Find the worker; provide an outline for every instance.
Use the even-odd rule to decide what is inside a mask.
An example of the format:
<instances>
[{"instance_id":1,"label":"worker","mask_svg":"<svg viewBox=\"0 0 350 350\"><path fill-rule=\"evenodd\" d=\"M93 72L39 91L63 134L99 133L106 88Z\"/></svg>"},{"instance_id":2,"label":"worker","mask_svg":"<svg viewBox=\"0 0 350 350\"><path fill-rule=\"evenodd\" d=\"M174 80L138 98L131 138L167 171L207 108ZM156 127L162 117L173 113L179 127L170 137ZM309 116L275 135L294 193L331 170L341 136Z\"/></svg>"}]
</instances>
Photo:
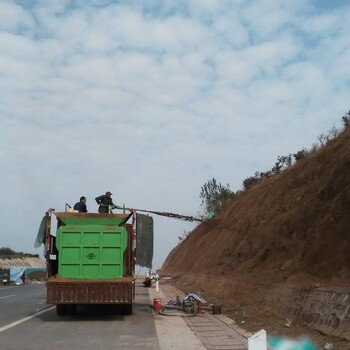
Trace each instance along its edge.
<instances>
[{"instance_id":1,"label":"worker","mask_svg":"<svg viewBox=\"0 0 350 350\"><path fill-rule=\"evenodd\" d=\"M113 202L112 197L111 199L112 193L108 191L105 195L102 195L95 198L96 201L99 206L98 211L100 213L109 213L109 209L111 208L112 209L117 207Z\"/></svg>"},{"instance_id":2,"label":"worker","mask_svg":"<svg viewBox=\"0 0 350 350\"><path fill-rule=\"evenodd\" d=\"M87 213L86 198L87 197L84 196L80 197L80 201L75 204L73 209L76 211L80 212Z\"/></svg>"}]
</instances>

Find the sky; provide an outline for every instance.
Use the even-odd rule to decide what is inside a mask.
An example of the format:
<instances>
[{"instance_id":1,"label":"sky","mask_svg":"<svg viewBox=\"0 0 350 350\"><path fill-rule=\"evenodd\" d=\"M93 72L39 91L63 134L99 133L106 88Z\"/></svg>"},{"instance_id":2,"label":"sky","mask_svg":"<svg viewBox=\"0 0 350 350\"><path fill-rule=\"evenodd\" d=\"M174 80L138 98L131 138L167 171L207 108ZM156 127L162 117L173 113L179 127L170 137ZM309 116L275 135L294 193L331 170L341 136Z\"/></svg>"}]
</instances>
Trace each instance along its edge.
<instances>
[{"instance_id":1,"label":"sky","mask_svg":"<svg viewBox=\"0 0 350 350\"><path fill-rule=\"evenodd\" d=\"M114 203L128 207L196 216L203 214L199 195L202 186L213 177L233 191L241 189L243 180L256 172L272 169L277 157L311 147L319 135L341 125L341 117L349 110L350 64L350 3L346 0L248 0L130 1L88 0L0 0L0 158L1 214L0 245L21 251L43 255L42 247L35 249L34 244L41 219L49 207L63 212L65 203L72 205L85 195L89 212L98 212L95 197L111 190ZM155 231L153 268L159 268L171 249L177 245L180 237L194 229L197 224L153 215Z\"/></svg>"}]
</instances>

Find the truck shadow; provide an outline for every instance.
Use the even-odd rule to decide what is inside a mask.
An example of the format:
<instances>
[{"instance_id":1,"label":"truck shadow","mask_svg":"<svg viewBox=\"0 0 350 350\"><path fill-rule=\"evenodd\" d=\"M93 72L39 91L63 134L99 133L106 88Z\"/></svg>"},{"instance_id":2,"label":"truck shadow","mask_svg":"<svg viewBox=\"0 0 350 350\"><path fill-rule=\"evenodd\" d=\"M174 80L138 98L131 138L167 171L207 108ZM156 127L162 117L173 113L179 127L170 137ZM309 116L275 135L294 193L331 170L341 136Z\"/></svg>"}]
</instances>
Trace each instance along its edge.
<instances>
[{"instance_id":1,"label":"truck shadow","mask_svg":"<svg viewBox=\"0 0 350 350\"><path fill-rule=\"evenodd\" d=\"M147 313L148 314L152 313L150 307L143 304L138 304L134 303L133 308L133 314L127 314L124 305L78 305L77 308L76 314L72 315L62 316L57 316L55 308L45 313L35 316L43 322L66 322L89 321L123 321L128 318Z\"/></svg>"}]
</instances>

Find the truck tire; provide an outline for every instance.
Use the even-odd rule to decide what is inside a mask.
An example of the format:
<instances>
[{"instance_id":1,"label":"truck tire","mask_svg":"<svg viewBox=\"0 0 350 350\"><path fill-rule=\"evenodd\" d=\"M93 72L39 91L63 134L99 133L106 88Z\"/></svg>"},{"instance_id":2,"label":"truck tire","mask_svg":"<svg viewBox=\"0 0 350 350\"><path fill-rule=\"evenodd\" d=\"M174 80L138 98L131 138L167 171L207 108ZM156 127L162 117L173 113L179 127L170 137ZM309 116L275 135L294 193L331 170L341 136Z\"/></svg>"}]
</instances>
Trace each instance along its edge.
<instances>
[{"instance_id":1,"label":"truck tire","mask_svg":"<svg viewBox=\"0 0 350 350\"><path fill-rule=\"evenodd\" d=\"M65 315L76 315L77 309L77 305L75 304L67 304L66 306Z\"/></svg>"},{"instance_id":2,"label":"truck tire","mask_svg":"<svg viewBox=\"0 0 350 350\"><path fill-rule=\"evenodd\" d=\"M64 304L56 304L56 312L58 316L65 316L66 314L66 305Z\"/></svg>"},{"instance_id":3,"label":"truck tire","mask_svg":"<svg viewBox=\"0 0 350 350\"><path fill-rule=\"evenodd\" d=\"M56 312L58 316L68 316L75 315L77 310L77 305L75 304L57 304L56 307Z\"/></svg>"},{"instance_id":4,"label":"truck tire","mask_svg":"<svg viewBox=\"0 0 350 350\"><path fill-rule=\"evenodd\" d=\"M124 304L120 305L121 307L121 309L120 310L122 315L131 315L132 313L133 305L132 303L130 304Z\"/></svg>"}]
</instances>

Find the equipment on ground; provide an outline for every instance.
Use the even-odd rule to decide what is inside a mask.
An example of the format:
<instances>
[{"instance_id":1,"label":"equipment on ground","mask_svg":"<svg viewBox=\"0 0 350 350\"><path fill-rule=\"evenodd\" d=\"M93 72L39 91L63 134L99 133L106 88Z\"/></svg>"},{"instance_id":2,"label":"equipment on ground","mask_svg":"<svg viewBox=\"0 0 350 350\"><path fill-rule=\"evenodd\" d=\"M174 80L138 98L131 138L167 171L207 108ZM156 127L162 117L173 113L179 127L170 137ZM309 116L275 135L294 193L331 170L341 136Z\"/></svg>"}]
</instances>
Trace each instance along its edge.
<instances>
[{"instance_id":1,"label":"equipment on ground","mask_svg":"<svg viewBox=\"0 0 350 350\"><path fill-rule=\"evenodd\" d=\"M195 316L199 313L203 311L209 311L215 314L221 314L221 304L209 304L202 298L197 294L193 293L189 293L181 302L179 296L176 296L176 300L169 300L166 305L162 307L159 311L160 314L167 316Z\"/></svg>"}]
</instances>

